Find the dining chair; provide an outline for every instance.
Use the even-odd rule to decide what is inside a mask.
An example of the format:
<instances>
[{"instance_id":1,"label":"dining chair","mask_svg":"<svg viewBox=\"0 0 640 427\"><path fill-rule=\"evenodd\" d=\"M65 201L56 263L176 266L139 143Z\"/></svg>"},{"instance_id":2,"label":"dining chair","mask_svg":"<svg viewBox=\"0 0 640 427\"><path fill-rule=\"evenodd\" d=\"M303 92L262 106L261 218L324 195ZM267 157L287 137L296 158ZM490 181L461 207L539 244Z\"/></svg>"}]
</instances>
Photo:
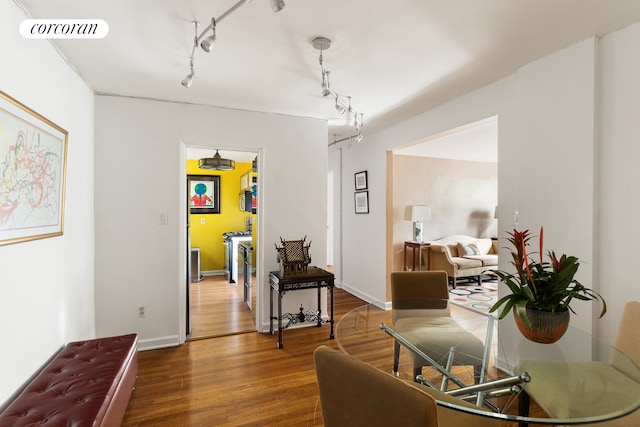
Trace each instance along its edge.
<instances>
[{"instance_id":1,"label":"dining chair","mask_svg":"<svg viewBox=\"0 0 640 427\"><path fill-rule=\"evenodd\" d=\"M605 412L608 405L613 401L620 407L636 402L640 392L640 331L637 327L640 323L640 302L632 301L625 304L614 346L616 350L612 354L608 362L559 362L531 360L521 361L514 369L516 373L527 372L531 377L531 381L520 396L520 407L524 414L528 413L529 397L530 395L546 413L555 417L587 417L594 414ZM589 425L603 427L633 427L640 426L640 409L626 416L610 421Z\"/></svg>"},{"instance_id":2,"label":"dining chair","mask_svg":"<svg viewBox=\"0 0 640 427\"><path fill-rule=\"evenodd\" d=\"M427 356L445 368L452 347L454 348L452 366L474 366L474 381L478 381L482 367L484 345L480 339L460 326L451 316L449 305L448 278L445 271L404 271L391 273L392 314L393 328L395 332L408 340ZM413 379L421 375L423 366L428 366L433 364L414 352L409 351L413 369ZM398 376L400 342L394 341L394 359L393 373Z\"/></svg>"},{"instance_id":3,"label":"dining chair","mask_svg":"<svg viewBox=\"0 0 640 427\"><path fill-rule=\"evenodd\" d=\"M475 415L437 405L436 400L450 402L477 409L474 405L420 384L402 380L345 353L325 346L320 346L313 352L318 383L323 421L325 427L361 426L374 427L400 426L407 427L454 427L463 426L486 427L499 427L499 422L494 419Z\"/></svg>"}]
</instances>

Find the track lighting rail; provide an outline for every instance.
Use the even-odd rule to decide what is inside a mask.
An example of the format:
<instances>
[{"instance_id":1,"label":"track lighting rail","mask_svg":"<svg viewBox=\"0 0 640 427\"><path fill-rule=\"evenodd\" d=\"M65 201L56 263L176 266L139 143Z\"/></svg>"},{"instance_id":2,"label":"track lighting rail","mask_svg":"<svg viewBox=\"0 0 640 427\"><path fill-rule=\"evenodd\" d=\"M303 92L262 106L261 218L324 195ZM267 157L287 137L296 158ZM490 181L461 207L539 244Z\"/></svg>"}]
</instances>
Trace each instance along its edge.
<instances>
[{"instance_id":1,"label":"track lighting rail","mask_svg":"<svg viewBox=\"0 0 640 427\"><path fill-rule=\"evenodd\" d=\"M205 28L202 32L197 38L194 44L194 50L200 42L201 42L205 35L209 31L215 31L215 26L232 13L237 9L246 3L250 3L252 0L240 0L217 18L212 18L212 23Z\"/></svg>"},{"instance_id":2,"label":"track lighting rail","mask_svg":"<svg viewBox=\"0 0 640 427\"><path fill-rule=\"evenodd\" d=\"M195 76L194 65L194 59L195 53L199 45L207 53L212 51L216 40L216 27L219 23L236 10L243 5L252 1L253 0L240 0L227 10L221 14L218 18L212 17L211 22L199 35L198 32L199 21L193 21L195 31L194 42L190 57L190 72L181 82L184 87L189 88L191 85ZM284 8L285 4L284 0L269 0L270 5L274 12L278 12ZM207 36L208 31L212 31L211 35Z\"/></svg>"},{"instance_id":3,"label":"track lighting rail","mask_svg":"<svg viewBox=\"0 0 640 427\"><path fill-rule=\"evenodd\" d=\"M352 106L350 96L344 96L337 93L331 88L330 79L329 80L330 71L327 71L324 66L323 52L331 46L331 40L325 37L315 37L311 43L314 48L320 51L319 59L319 63L321 70L321 92L323 96L330 96L334 99L336 111L341 115L347 112L353 116L353 125L356 132L356 136L350 136L339 141L334 141L330 146L342 141L349 140L351 145L352 141L359 143L363 138L363 113L356 111Z\"/></svg>"},{"instance_id":4,"label":"track lighting rail","mask_svg":"<svg viewBox=\"0 0 640 427\"><path fill-rule=\"evenodd\" d=\"M351 147L354 141L357 143L361 142L362 137L361 133L360 135L352 135L339 139L335 139L335 135L334 134L334 139L330 144L329 142L328 147L338 144L345 141L349 141L348 147Z\"/></svg>"}]
</instances>

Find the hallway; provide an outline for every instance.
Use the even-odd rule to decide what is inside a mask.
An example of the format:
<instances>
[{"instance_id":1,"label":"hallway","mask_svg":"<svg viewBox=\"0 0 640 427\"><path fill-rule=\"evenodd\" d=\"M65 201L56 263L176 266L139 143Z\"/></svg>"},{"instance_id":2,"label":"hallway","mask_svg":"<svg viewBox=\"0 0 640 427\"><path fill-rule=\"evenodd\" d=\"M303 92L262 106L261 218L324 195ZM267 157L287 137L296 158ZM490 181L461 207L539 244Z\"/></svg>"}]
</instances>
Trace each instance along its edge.
<instances>
[{"instance_id":1,"label":"hallway","mask_svg":"<svg viewBox=\"0 0 640 427\"><path fill-rule=\"evenodd\" d=\"M191 332L188 336L187 340L194 340L255 331L255 324L251 316L251 312L243 300L243 289L235 284L228 283L226 274L216 276L206 276L199 282L190 284L190 294Z\"/></svg>"}]
</instances>

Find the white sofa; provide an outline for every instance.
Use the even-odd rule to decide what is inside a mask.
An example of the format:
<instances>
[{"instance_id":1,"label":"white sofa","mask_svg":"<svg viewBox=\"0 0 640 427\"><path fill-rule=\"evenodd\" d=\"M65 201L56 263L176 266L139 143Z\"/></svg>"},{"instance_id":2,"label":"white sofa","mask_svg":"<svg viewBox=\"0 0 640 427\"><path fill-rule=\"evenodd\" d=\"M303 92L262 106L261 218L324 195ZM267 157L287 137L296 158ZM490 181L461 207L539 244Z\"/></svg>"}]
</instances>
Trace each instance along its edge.
<instances>
[{"instance_id":1,"label":"white sofa","mask_svg":"<svg viewBox=\"0 0 640 427\"><path fill-rule=\"evenodd\" d=\"M474 277L481 285L482 275L489 270L494 270L498 268L498 242L489 238L476 238L464 235L450 235L440 239L429 242L431 244L430 251L430 264L425 258L425 264L430 266L430 270L441 270L446 271L455 289L458 278L465 277ZM423 256L427 257L427 251L425 251Z\"/></svg>"}]
</instances>

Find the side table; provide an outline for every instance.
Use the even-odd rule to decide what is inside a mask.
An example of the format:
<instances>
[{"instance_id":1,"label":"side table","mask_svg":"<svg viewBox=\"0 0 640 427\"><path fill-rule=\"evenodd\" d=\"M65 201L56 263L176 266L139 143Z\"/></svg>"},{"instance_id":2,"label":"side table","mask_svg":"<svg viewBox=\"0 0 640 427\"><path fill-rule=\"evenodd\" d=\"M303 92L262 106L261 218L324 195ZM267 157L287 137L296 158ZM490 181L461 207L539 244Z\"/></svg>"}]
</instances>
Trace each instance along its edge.
<instances>
[{"instance_id":1,"label":"side table","mask_svg":"<svg viewBox=\"0 0 640 427\"><path fill-rule=\"evenodd\" d=\"M309 320L317 322L318 328L324 323L330 323L330 334L329 339L334 339L334 275L322 269L315 267L309 267L306 274L298 274L281 277L279 271L274 271L269 273L270 289L270 334L274 335L273 320L278 320L278 348L283 348L282 338L283 332L289 325L283 327L282 322L283 317L282 308L282 298L286 292L298 290L317 288L317 313L310 318L302 313L294 315L286 314L289 318L302 317L301 321ZM321 290L324 286L330 290L330 320L322 322L321 301ZM278 294L277 318L273 316L273 297L274 291Z\"/></svg>"},{"instance_id":2,"label":"side table","mask_svg":"<svg viewBox=\"0 0 640 427\"><path fill-rule=\"evenodd\" d=\"M431 244L427 242L405 241L404 244L404 264L403 271L407 271L407 248L411 248L413 250L412 257L413 264L412 267L412 271L416 271L416 264L418 265L418 271L422 270L422 253L423 249L427 249L427 262L426 269L430 271L430 258ZM416 249L418 249L418 262L416 263Z\"/></svg>"}]
</instances>

